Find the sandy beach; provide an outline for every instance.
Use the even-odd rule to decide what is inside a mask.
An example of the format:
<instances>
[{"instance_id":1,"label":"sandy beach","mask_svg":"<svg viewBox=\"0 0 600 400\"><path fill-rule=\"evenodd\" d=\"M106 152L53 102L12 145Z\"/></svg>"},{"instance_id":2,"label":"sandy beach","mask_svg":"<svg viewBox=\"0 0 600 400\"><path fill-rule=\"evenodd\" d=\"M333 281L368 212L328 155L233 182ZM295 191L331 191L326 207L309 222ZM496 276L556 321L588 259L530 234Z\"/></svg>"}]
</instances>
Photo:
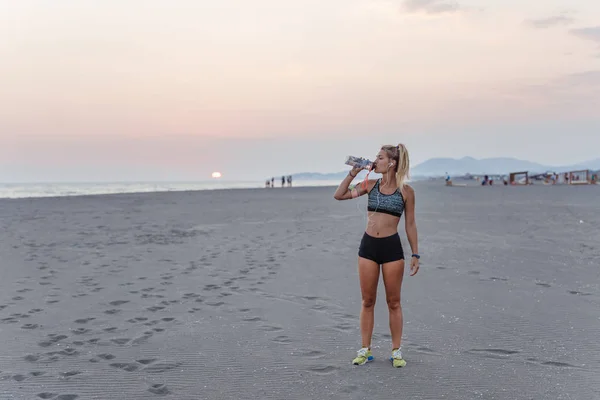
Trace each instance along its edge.
<instances>
[{"instance_id":1,"label":"sandy beach","mask_svg":"<svg viewBox=\"0 0 600 400\"><path fill-rule=\"evenodd\" d=\"M416 183L417 215L422 263L417 277L405 276L402 297L404 316L403 354L409 365L401 369L392 368L388 359L391 347L383 284L379 283L373 344L374 362L359 368L350 364L360 345L358 318L361 303L356 264L357 250L366 222L366 198L338 203L333 198L334 187L315 187L105 195L38 199L0 199L0 349L0 399L287 399L599 399L600 390L600 186L451 187L426 182ZM401 222L400 232L407 254L410 250Z\"/></svg>"}]
</instances>

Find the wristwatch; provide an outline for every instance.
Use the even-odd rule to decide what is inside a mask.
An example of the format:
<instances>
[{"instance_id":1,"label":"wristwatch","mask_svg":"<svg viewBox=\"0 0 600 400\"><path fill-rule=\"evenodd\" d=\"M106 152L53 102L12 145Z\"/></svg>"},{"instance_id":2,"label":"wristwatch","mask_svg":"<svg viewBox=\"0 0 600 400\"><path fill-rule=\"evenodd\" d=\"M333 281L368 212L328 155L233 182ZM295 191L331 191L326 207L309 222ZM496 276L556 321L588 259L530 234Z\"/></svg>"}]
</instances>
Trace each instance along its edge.
<instances>
[{"instance_id":1,"label":"wristwatch","mask_svg":"<svg viewBox=\"0 0 600 400\"><path fill-rule=\"evenodd\" d=\"M420 255L418 254L412 254L412 257L414 257L418 259L420 259Z\"/></svg>"}]
</instances>

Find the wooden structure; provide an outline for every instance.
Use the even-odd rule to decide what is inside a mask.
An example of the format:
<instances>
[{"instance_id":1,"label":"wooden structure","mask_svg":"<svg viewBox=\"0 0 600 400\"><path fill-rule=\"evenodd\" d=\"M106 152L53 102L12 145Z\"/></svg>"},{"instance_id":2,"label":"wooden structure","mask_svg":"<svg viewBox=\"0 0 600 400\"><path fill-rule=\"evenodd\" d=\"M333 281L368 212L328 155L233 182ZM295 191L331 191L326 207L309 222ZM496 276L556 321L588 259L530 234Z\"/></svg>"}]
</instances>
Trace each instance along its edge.
<instances>
[{"instance_id":1,"label":"wooden structure","mask_svg":"<svg viewBox=\"0 0 600 400\"><path fill-rule=\"evenodd\" d=\"M589 170L580 170L578 171L573 171L569 172L569 184L573 185L582 184L586 185L588 184L592 184L592 180L593 176L592 172Z\"/></svg>"},{"instance_id":2,"label":"wooden structure","mask_svg":"<svg viewBox=\"0 0 600 400\"><path fill-rule=\"evenodd\" d=\"M509 175L509 181L510 185L529 185L530 181L529 180L529 176L528 171L523 171L519 172L511 172ZM520 179L516 179L523 174L524 176L524 180Z\"/></svg>"}]
</instances>

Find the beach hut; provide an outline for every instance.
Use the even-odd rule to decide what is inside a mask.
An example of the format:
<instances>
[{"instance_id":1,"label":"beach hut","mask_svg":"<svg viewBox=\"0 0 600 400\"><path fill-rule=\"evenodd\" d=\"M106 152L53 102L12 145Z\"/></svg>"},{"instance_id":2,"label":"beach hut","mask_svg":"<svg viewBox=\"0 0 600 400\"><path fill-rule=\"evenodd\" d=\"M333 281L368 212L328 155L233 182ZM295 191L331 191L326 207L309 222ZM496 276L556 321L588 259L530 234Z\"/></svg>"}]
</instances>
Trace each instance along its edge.
<instances>
[{"instance_id":1,"label":"beach hut","mask_svg":"<svg viewBox=\"0 0 600 400\"><path fill-rule=\"evenodd\" d=\"M509 175L509 183L512 185L529 185L529 175L528 171L523 171L519 172L511 172Z\"/></svg>"},{"instance_id":2,"label":"beach hut","mask_svg":"<svg viewBox=\"0 0 600 400\"><path fill-rule=\"evenodd\" d=\"M583 170L573 171L569 172L569 184L574 185L579 185L584 184L582 185L592 184L593 175L592 171L587 169Z\"/></svg>"}]
</instances>

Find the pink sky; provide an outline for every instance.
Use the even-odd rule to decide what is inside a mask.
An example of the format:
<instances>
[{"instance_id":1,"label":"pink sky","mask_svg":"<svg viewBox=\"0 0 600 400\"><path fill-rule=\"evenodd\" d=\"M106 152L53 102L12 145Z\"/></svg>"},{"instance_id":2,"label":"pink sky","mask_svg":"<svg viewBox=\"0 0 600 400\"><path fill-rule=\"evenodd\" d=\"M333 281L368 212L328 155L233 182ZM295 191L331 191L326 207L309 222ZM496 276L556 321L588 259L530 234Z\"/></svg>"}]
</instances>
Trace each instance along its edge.
<instances>
[{"instance_id":1,"label":"pink sky","mask_svg":"<svg viewBox=\"0 0 600 400\"><path fill-rule=\"evenodd\" d=\"M21 1L0 1L0 167L0 180L11 180L11 170L28 180L68 178L71 170L89 171L114 165L167 172L171 178L208 175L216 167L232 178L261 179L273 169L273 161L283 173L311 170L338 171L346 154L361 152L371 156L382 143L406 142L416 163L435 156L514 156L554 164L576 162L597 156L600 140L600 2L589 0L540 0L524 3L514 0L458 2L439 0L217 1ZM275 156L295 149L316 152L315 168L309 168L302 157ZM252 159L256 167L252 172L239 170ZM507 143L507 139L519 139L519 147ZM588 144L582 147L567 146L575 141Z\"/></svg>"}]
</instances>

